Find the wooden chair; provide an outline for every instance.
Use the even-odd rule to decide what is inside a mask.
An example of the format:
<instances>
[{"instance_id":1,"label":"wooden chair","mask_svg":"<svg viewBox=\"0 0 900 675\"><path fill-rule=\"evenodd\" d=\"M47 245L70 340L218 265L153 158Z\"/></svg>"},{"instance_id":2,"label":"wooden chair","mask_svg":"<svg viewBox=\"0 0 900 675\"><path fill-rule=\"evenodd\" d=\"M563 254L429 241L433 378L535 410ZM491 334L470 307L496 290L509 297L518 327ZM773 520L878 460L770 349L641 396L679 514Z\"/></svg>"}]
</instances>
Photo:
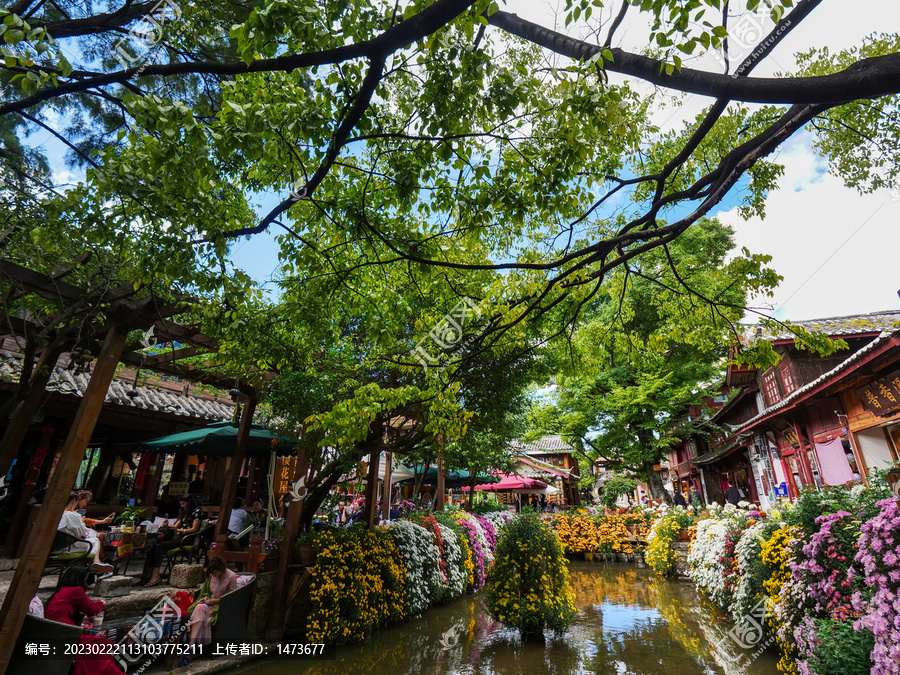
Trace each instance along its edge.
<instances>
[{"instance_id":1,"label":"wooden chair","mask_svg":"<svg viewBox=\"0 0 900 675\"><path fill-rule=\"evenodd\" d=\"M6 672L18 675L68 675L74 661L73 657L66 657L63 652L65 644L78 644L82 631L81 627L48 620L27 614L17 640L16 646ZM56 648L56 655L51 658L44 656L25 655L25 644L40 645L49 645L51 649Z\"/></svg>"},{"instance_id":2,"label":"wooden chair","mask_svg":"<svg viewBox=\"0 0 900 675\"><path fill-rule=\"evenodd\" d=\"M239 573L239 576L253 576L252 580L221 598L216 622L212 627L212 644L238 643L247 641L249 616L256 583L256 575L251 575Z\"/></svg>"},{"instance_id":3,"label":"wooden chair","mask_svg":"<svg viewBox=\"0 0 900 675\"><path fill-rule=\"evenodd\" d=\"M92 547L92 542L85 540L79 539L66 532L58 530L54 538L50 555L45 568L49 573L60 573L70 566L79 563L88 563L93 560Z\"/></svg>"},{"instance_id":4,"label":"wooden chair","mask_svg":"<svg viewBox=\"0 0 900 675\"><path fill-rule=\"evenodd\" d=\"M195 533L184 536L178 547L174 548L167 552L165 567L162 576L167 577L170 573L175 564L200 562L204 562L205 553L210 547L214 533L215 525L206 525Z\"/></svg>"},{"instance_id":5,"label":"wooden chair","mask_svg":"<svg viewBox=\"0 0 900 675\"><path fill-rule=\"evenodd\" d=\"M256 525L252 524L239 533L233 536L229 536L227 541L236 545L236 549L232 550L243 550L247 542L242 543L243 540L255 529Z\"/></svg>"}]
</instances>

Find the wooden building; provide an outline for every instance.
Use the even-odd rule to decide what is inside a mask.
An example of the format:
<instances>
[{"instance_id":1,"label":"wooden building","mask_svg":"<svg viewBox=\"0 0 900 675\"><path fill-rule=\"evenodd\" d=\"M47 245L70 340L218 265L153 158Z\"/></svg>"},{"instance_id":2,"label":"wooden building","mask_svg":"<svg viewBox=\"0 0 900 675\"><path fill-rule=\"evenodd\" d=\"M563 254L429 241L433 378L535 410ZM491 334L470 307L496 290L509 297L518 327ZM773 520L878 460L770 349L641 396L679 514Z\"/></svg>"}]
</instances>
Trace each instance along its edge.
<instances>
[{"instance_id":1,"label":"wooden building","mask_svg":"<svg viewBox=\"0 0 900 675\"><path fill-rule=\"evenodd\" d=\"M511 451L517 455L516 472L523 476L538 478L546 482L554 484L561 489L562 504L581 506L581 498L578 484L580 479L579 466L572 447L563 441L560 435L548 435L529 443L514 440L510 445Z\"/></svg>"},{"instance_id":2,"label":"wooden building","mask_svg":"<svg viewBox=\"0 0 900 675\"><path fill-rule=\"evenodd\" d=\"M90 488L98 501L117 509L133 499L144 505L154 505L162 481L175 481L189 487L200 471L208 478L196 487L204 493L206 503L214 503L222 494L212 494L224 475L225 460L211 460L187 454L141 453L138 446L143 441L169 434L198 428L232 418L234 405L227 393L150 373L142 374L138 383L136 369L120 366L109 388L75 483L76 488ZM15 557L24 540L24 535L54 469L59 449L66 437L90 378L90 373L77 366L77 356L66 352L56 362L39 408L13 465L5 477L6 496L0 503L0 556ZM15 338L0 338L0 406L12 396L22 369L22 356ZM6 428L4 419L0 425L0 434Z\"/></svg>"},{"instance_id":3,"label":"wooden building","mask_svg":"<svg viewBox=\"0 0 900 675\"><path fill-rule=\"evenodd\" d=\"M686 457L699 471L707 499L720 501L728 480L734 483L748 500L765 505L776 496L796 498L803 487L854 483L865 479L874 468L884 468L897 461L900 438L900 312L894 311L800 322L807 329L823 332L833 339L842 339L848 347L824 358L796 348L792 334L786 329L773 334L753 326L748 331L747 340L769 339L781 357L779 365L763 370L730 365L724 382L728 400L709 415L710 428L720 430L707 437L699 435L689 440L696 446L696 455Z\"/></svg>"}]
</instances>

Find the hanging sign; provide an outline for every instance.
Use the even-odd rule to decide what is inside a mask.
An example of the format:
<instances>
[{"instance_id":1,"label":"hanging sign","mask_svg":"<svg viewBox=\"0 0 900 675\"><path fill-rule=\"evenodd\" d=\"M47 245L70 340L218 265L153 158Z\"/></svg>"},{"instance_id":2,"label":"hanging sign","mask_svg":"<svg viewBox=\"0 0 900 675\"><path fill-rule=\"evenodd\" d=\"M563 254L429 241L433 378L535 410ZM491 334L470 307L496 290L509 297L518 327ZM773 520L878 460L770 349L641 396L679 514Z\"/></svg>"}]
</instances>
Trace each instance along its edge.
<instances>
[{"instance_id":1,"label":"hanging sign","mask_svg":"<svg viewBox=\"0 0 900 675\"><path fill-rule=\"evenodd\" d=\"M900 410L900 369L884 378L875 381L857 390L857 395L865 409L877 416L885 416L890 415Z\"/></svg>"}]
</instances>

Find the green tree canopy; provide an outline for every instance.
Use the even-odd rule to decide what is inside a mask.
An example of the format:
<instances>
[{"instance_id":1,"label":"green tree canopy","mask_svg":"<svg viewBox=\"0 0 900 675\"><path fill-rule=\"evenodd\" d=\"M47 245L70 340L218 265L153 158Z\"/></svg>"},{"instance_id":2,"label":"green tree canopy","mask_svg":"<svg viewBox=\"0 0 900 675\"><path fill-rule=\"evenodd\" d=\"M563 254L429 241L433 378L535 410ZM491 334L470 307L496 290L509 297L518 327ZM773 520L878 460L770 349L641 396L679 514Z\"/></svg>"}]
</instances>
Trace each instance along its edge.
<instances>
[{"instance_id":1,"label":"green tree canopy","mask_svg":"<svg viewBox=\"0 0 900 675\"><path fill-rule=\"evenodd\" d=\"M6 140L0 159L3 198L37 203L55 215L39 234L52 241L73 228L104 242L145 235L160 246L140 264L148 279L218 269L222 284L237 274L226 261L230 242L276 227L286 274L307 282L325 275L336 285L363 266L397 266L416 279L439 279L448 269L477 275L486 314L483 343L505 333L522 342L521 323L551 315L558 330L576 324L610 272L678 239L739 185L745 214L763 213L765 193L776 187L781 170L769 157L801 128L813 130L834 171L863 191L894 182L900 61L896 36L876 36L839 55L821 50L802 57L796 70L777 77L754 77L753 70L813 12L843 11L820 6L821 0L722 2L572 0L563 12L564 33L535 25L486 0L284 2L280 0L234 3L205 0L188 4L15 0L1 9L0 130ZM652 121L660 97L644 93L647 82L667 91L710 97L710 107L685 127L660 131ZM86 169L85 181L67 191L47 182L46 164L26 139L38 130L67 145L72 163ZM734 52L736 18L756 20L762 39L745 57L709 70L688 68L683 57ZM622 21L649 21L649 42L642 51L621 48ZM277 195L278 204L263 206L262 194Z\"/></svg>"},{"instance_id":2,"label":"green tree canopy","mask_svg":"<svg viewBox=\"0 0 900 675\"><path fill-rule=\"evenodd\" d=\"M684 411L720 386L723 366L729 359L731 346L743 337L734 329L750 296L765 295L780 279L767 265L769 257L750 254L745 250L735 256L731 230L716 220L704 219L670 246L647 255L613 275L586 313L588 319L572 334L571 349L560 354L556 397L532 411L530 421L536 433L555 432L567 436L590 462L599 458L612 467L631 469L649 481L654 497L663 497L661 483L653 470L684 431Z\"/></svg>"}]
</instances>

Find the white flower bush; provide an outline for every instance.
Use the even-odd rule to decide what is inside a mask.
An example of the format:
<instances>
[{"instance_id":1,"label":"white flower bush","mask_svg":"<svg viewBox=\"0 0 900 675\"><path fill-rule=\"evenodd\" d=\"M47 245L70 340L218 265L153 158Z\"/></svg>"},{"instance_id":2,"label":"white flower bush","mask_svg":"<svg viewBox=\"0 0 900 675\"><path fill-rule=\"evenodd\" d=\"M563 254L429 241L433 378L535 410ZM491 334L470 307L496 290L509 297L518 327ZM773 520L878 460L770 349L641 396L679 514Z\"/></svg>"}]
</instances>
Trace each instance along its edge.
<instances>
[{"instance_id":1,"label":"white flower bush","mask_svg":"<svg viewBox=\"0 0 900 675\"><path fill-rule=\"evenodd\" d=\"M491 523L495 530L497 539L499 540L500 535L510 518L510 514L508 512L495 511L483 515L483 517Z\"/></svg>"},{"instance_id":2,"label":"white flower bush","mask_svg":"<svg viewBox=\"0 0 900 675\"><path fill-rule=\"evenodd\" d=\"M468 575L464 565L464 553L456 533L450 528L438 522L443 542L449 580L444 599L451 600L461 596L465 591L468 579Z\"/></svg>"},{"instance_id":3,"label":"white flower bush","mask_svg":"<svg viewBox=\"0 0 900 675\"><path fill-rule=\"evenodd\" d=\"M440 572L440 551L431 532L416 524L402 519L391 523L388 527L388 531L396 543L407 571L407 582L404 590L408 612L412 616L418 616L426 609L441 598L445 591L446 585Z\"/></svg>"},{"instance_id":4,"label":"white flower bush","mask_svg":"<svg viewBox=\"0 0 900 675\"><path fill-rule=\"evenodd\" d=\"M755 596L761 589L753 587L754 578L749 574L752 563L761 558L761 547L763 539L763 532L769 523L763 521L755 524L743 532L740 539L734 548L740 577L735 589L734 600L730 608L731 614L736 622L742 621L756 605L759 599Z\"/></svg>"},{"instance_id":5,"label":"white flower bush","mask_svg":"<svg viewBox=\"0 0 900 675\"><path fill-rule=\"evenodd\" d=\"M717 604L724 606L727 602L727 591L725 581L725 574L719 559L721 553L725 548L725 544L728 531L728 521L724 519L707 519L700 521L697 525L696 536L688 557L690 568L689 576L698 588L707 592Z\"/></svg>"}]
</instances>

